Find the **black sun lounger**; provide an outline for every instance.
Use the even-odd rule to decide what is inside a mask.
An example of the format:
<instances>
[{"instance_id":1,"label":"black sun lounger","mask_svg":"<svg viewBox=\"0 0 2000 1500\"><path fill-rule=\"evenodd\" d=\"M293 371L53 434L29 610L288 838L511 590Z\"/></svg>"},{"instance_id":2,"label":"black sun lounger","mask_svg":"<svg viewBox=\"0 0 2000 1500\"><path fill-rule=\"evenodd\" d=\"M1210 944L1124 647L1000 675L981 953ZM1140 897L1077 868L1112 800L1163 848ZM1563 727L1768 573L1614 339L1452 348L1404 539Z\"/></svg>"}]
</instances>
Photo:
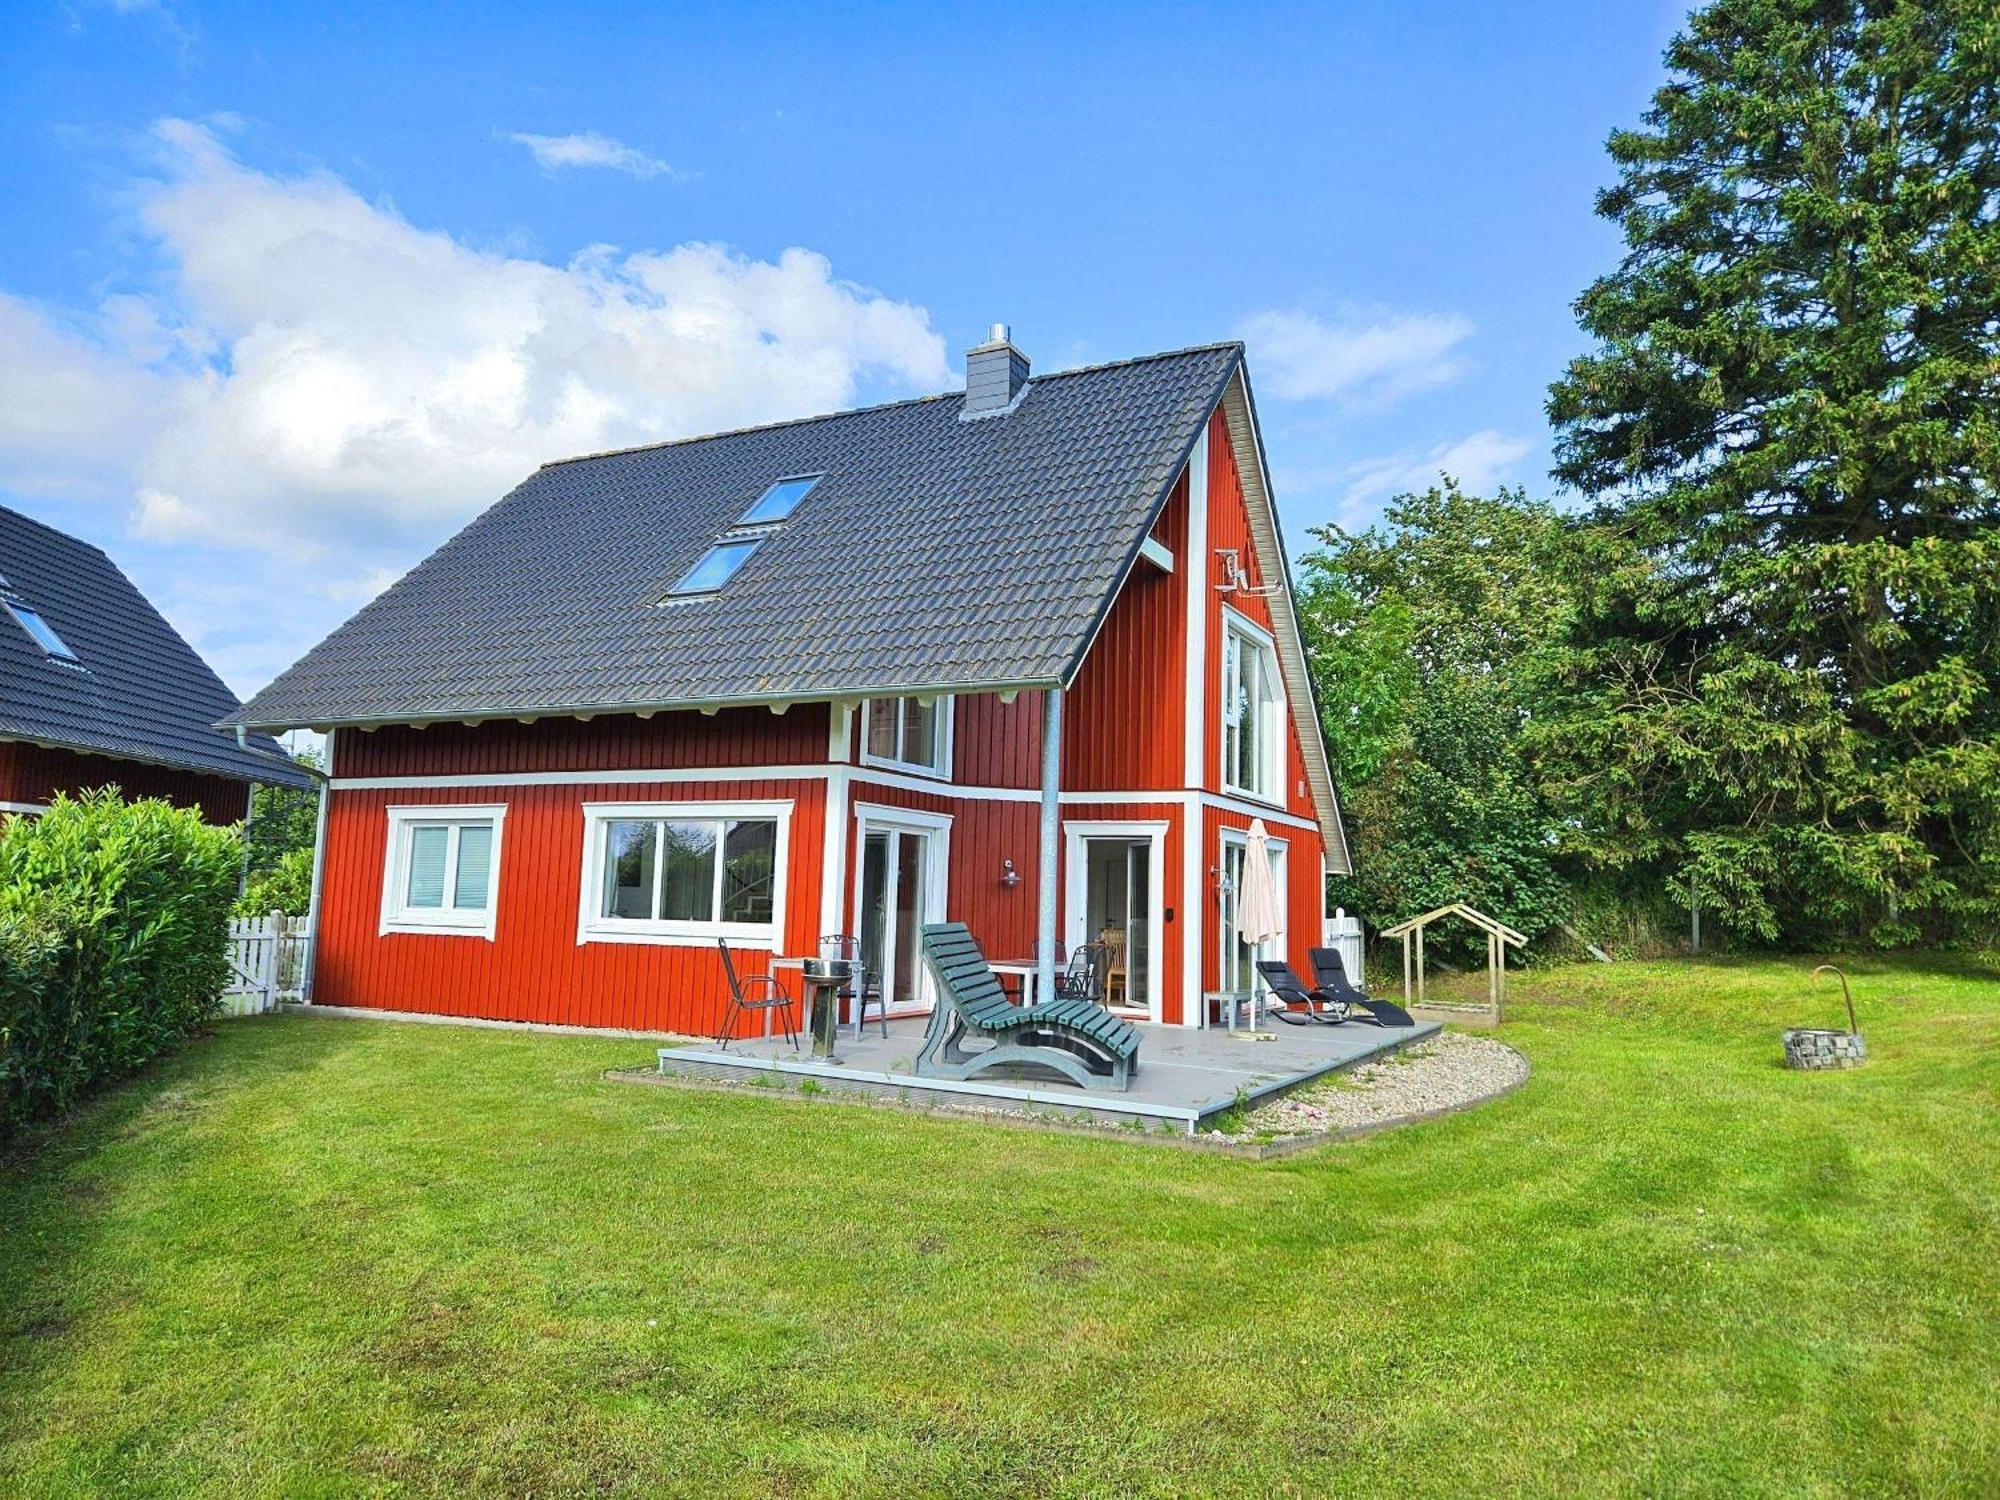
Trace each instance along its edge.
<instances>
[{"instance_id":1,"label":"black sun lounger","mask_svg":"<svg viewBox=\"0 0 2000 1500\"><path fill-rule=\"evenodd\" d=\"M1309 954L1315 973L1317 992L1350 1008L1359 1008L1368 1012L1376 1024L1387 1027L1412 1027L1416 1020L1401 1006L1390 1001L1374 999L1353 985L1347 976L1339 951L1333 948L1314 947Z\"/></svg>"},{"instance_id":2,"label":"black sun lounger","mask_svg":"<svg viewBox=\"0 0 2000 1500\"><path fill-rule=\"evenodd\" d=\"M1267 1012L1274 1018L1295 1025L1344 1023L1348 1015L1346 1004L1307 985L1283 961L1259 960L1255 965L1273 996L1282 1005ZM1302 1006L1304 1010L1294 1010L1293 1006Z\"/></svg>"},{"instance_id":3,"label":"black sun lounger","mask_svg":"<svg viewBox=\"0 0 2000 1500\"><path fill-rule=\"evenodd\" d=\"M920 1076L965 1080L993 1066L1030 1064L1054 1070L1080 1086L1105 1085L1121 1091L1129 1088L1141 1040L1137 1030L1090 999L1067 998L1025 1007L1010 1002L964 923L926 924L922 930L923 957L937 983L937 1000L914 1070ZM960 1044L970 1036L983 1036L993 1045L968 1053Z\"/></svg>"}]
</instances>

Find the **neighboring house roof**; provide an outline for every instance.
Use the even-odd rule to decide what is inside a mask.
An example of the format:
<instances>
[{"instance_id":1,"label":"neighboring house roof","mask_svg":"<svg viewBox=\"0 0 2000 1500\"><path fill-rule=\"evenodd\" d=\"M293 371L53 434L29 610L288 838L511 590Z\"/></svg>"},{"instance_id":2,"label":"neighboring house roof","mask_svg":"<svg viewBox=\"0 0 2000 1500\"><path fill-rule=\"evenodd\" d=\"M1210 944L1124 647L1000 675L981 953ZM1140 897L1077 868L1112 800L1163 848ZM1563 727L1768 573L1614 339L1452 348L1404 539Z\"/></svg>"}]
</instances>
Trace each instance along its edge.
<instances>
[{"instance_id":1,"label":"neighboring house roof","mask_svg":"<svg viewBox=\"0 0 2000 1500\"><path fill-rule=\"evenodd\" d=\"M248 748L239 748L233 733L216 728L216 721L239 707L233 694L100 549L11 510L0 508L0 649L0 737L232 778L304 787L314 783L267 735L251 736ZM30 633L37 616L74 659L46 647Z\"/></svg>"},{"instance_id":2,"label":"neighboring house roof","mask_svg":"<svg viewBox=\"0 0 2000 1500\"><path fill-rule=\"evenodd\" d=\"M1034 378L1010 411L961 421L958 393L545 465L250 701L235 721L267 727L1066 685L1207 416L1241 361L1241 346L1226 344ZM824 474L787 522L716 595L662 606L659 600L777 478Z\"/></svg>"}]
</instances>

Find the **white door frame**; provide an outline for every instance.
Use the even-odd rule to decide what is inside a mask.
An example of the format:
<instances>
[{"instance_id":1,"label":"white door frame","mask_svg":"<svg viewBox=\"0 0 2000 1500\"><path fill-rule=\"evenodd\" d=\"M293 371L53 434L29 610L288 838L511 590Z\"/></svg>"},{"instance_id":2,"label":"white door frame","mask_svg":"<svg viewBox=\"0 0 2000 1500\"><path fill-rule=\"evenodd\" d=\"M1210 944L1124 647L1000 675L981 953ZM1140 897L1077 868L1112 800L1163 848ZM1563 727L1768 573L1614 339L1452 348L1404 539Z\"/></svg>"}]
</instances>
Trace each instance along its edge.
<instances>
[{"instance_id":1,"label":"white door frame","mask_svg":"<svg viewBox=\"0 0 2000 1500\"><path fill-rule=\"evenodd\" d=\"M852 932L858 942L863 929L864 877L868 835L875 831L927 836L930 845L920 906L924 922L946 920L952 816L881 804L858 802L854 806L855 828L855 875L853 886ZM919 960L913 986L917 1006L900 1010L886 1006L890 1015L924 1014L935 1005L934 985L926 965ZM885 936L885 945L893 952L896 935L893 930L894 914L893 903L889 913L890 930ZM890 975L882 975L886 1003Z\"/></svg>"},{"instance_id":2,"label":"white door frame","mask_svg":"<svg viewBox=\"0 0 2000 1500\"><path fill-rule=\"evenodd\" d=\"M1287 839L1267 835L1267 845L1273 858L1274 876L1278 890L1282 929L1279 937L1259 946L1256 957L1271 958L1270 947L1277 946L1276 957L1288 960L1290 933L1289 844ZM1218 920L1217 987L1221 987L1222 972L1234 935L1224 917L1224 896L1218 887L1216 899ZM1229 867L1227 852L1232 845L1244 848L1247 856L1248 830L1224 827L1219 832L1218 868L1226 873ZM1253 994L1266 987L1253 968L1251 986ZM1232 894L1240 901L1240 889Z\"/></svg>"},{"instance_id":3,"label":"white door frame","mask_svg":"<svg viewBox=\"0 0 2000 1500\"><path fill-rule=\"evenodd\" d=\"M1085 924L1087 913L1087 862L1084 841L1090 838L1118 839L1130 842L1147 842L1149 894L1147 928L1149 967L1145 1008L1149 1021L1158 1023L1162 1015L1163 986L1165 845L1169 822L1146 820L1113 821L1067 821L1063 824L1065 864L1065 908L1064 929L1066 946L1072 949L1086 941Z\"/></svg>"}]
</instances>

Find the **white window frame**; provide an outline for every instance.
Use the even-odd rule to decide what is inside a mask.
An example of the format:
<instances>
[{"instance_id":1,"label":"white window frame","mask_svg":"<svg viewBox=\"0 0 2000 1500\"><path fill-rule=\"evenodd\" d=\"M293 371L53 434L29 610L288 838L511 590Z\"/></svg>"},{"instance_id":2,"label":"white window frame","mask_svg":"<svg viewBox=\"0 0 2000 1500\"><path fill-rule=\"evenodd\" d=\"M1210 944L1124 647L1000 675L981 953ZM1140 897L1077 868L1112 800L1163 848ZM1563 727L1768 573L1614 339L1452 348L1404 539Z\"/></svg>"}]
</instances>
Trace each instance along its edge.
<instances>
[{"instance_id":1,"label":"white window frame","mask_svg":"<svg viewBox=\"0 0 2000 1500\"><path fill-rule=\"evenodd\" d=\"M507 804L445 804L424 806L389 805L379 933L416 933L473 936L492 941L495 935ZM483 823L491 826L492 837L484 910L464 910L453 907L413 908L406 905L409 861L415 827L442 823L456 828ZM448 896L455 893L460 837L455 831L448 841L443 889Z\"/></svg>"},{"instance_id":2,"label":"white window frame","mask_svg":"<svg viewBox=\"0 0 2000 1500\"><path fill-rule=\"evenodd\" d=\"M1245 616L1225 606L1223 613L1224 632L1219 693L1220 781L1225 791L1275 807L1283 807L1284 760L1288 706L1285 685L1273 635ZM1245 786L1234 779L1234 757L1230 752L1230 732L1239 727L1236 711L1239 641L1263 654L1276 695L1262 706L1262 721L1258 726L1264 787Z\"/></svg>"},{"instance_id":3,"label":"white window frame","mask_svg":"<svg viewBox=\"0 0 2000 1500\"><path fill-rule=\"evenodd\" d=\"M583 804L583 850L578 913L577 944L608 942L679 946L712 946L718 937L734 946L779 952L784 939L789 878L789 832L794 803L789 800L751 801L692 800ZM653 821L774 821L772 917L768 923L618 918L601 916L602 880L608 826L620 820ZM717 839L716 877L719 912L722 842Z\"/></svg>"},{"instance_id":4,"label":"white window frame","mask_svg":"<svg viewBox=\"0 0 2000 1500\"><path fill-rule=\"evenodd\" d=\"M1291 897L1289 884L1290 840L1267 835L1267 855L1279 896L1280 934L1251 949L1250 993L1254 995L1269 989L1254 967L1256 961L1266 959L1289 960ZM1235 914L1241 899L1240 884L1230 891L1217 890L1217 949L1214 978L1221 993L1243 993L1227 988L1225 970L1233 961L1235 948L1241 946ZM1249 838L1248 829L1223 828L1218 841L1218 871L1227 876L1232 852L1241 853L1247 865Z\"/></svg>"},{"instance_id":5,"label":"white window frame","mask_svg":"<svg viewBox=\"0 0 2000 1500\"><path fill-rule=\"evenodd\" d=\"M951 856L950 838L955 815L858 801L854 806L855 877L853 881L851 925L847 930L859 941L865 922L863 874L868 837L875 832L926 835L931 839L932 857L926 861L926 883L920 895L921 923L946 920ZM928 1014L935 1004L935 986L929 967L919 959L914 980L915 1005L887 1012L896 1015Z\"/></svg>"},{"instance_id":6,"label":"white window frame","mask_svg":"<svg viewBox=\"0 0 2000 1500\"><path fill-rule=\"evenodd\" d=\"M883 708L892 708L897 714L897 749L901 751L906 730L900 706L907 701L918 701L920 695L904 695L894 698L864 700L860 733L860 757L863 764L892 769L942 780L950 780L953 761L953 732L955 716L955 697L942 693L933 700L936 712L936 729L933 737L935 760L930 763L912 761L896 756L880 756L870 752L872 719Z\"/></svg>"}]
</instances>

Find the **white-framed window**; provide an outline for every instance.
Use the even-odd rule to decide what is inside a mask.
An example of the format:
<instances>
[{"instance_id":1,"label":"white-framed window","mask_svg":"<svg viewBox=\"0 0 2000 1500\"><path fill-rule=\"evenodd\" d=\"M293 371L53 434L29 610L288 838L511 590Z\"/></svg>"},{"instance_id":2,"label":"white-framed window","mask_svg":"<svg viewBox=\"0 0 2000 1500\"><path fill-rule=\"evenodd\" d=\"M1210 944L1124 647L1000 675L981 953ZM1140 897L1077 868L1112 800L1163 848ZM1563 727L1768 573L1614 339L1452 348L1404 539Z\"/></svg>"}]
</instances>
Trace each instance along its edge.
<instances>
[{"instance_id":1,"label":"white-framed window","mask_svg":"<svg viewBox=\"0 0 2000 1500\"><path fill-rule=\"evenodd\" d=\"M782 943L791 802L684 802L586 803L578 942L709 943L720 937L746 947L777 948Z\"/></svg>"},{"instance_id":2,"label":"white-framed window","mask_svg":"<svg viewBox=\"0 0 2000 1500\"><path fill-rule=\"evenodd\" d=\"M1221 702L1222 778L1225 789L1274 803L1282 801L1286 700L1272 636L1244 617L1225 610Z\"/></svg>"},{"instance_id":3,"label":"white-framed window","mask_svg":"<svg viewBox=\"0 0 2000 1500\"><path fill-rule=\"evenodd\" d=\"M1288 940L1284 933L1254 945L1243 942L1238 914L1248 855L1247 833L1227 828L1221 835L1218 927L1219 943L1219 987L1225 992L1252 994L1263 984L1254 966L1259 959L1283 959L1287 954ZM1274 837L1266 842L1271 877L1279 896L1278 911L1284 929L1289 930L1288 842Z\"/></svg>"},{"instance_id":4,"label":"white-framed window","mask_svg":"<svg viewBox=\"0 0 2000 1500\"><path fill-rule=\"evenodd\" d=\"M862 759L866 763L939 777L950 776L953 699L946 694L927 702L914 697L868 700L864 705Z\"/></svg>"},{"instance_id":5,"label":"white-framed window","mask_svg":"<svg viewBox=\"0 0 2000 1500\"><path fill-rule=\"evenodd\" d=\"M380 929L384 932L437 932L494 938L505 805L390 806Z\"/></svg>"}]
</instances>

